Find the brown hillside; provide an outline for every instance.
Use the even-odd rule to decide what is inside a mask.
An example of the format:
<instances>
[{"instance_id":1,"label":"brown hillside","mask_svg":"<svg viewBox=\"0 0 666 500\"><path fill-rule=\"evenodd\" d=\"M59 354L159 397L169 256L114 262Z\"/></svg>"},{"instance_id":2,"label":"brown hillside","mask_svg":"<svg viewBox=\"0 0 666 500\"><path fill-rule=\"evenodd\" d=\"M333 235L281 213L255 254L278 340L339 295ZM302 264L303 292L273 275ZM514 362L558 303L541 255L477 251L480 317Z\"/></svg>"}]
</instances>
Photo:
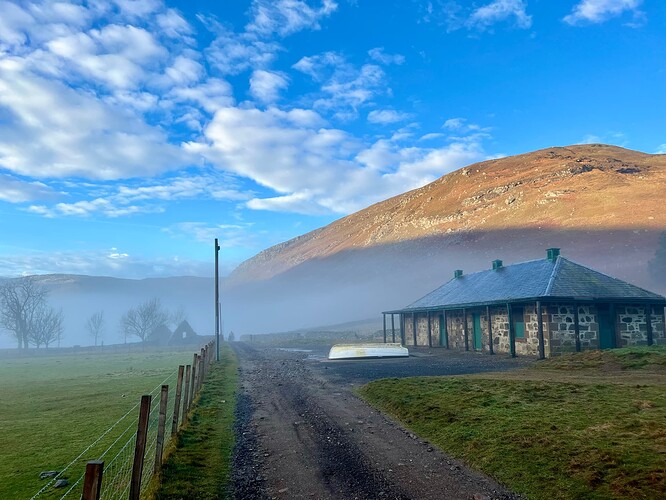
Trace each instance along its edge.
<instances>
[{"instance_id":1,"label":"brown hillside","mask_svg":"<svg viewBox=\"0 0 666 500\"><path fill-rule=\"evenodd\" d=\"M571 251L584 259L586 253L597 253L610 246L621 245L628 232L635 235L644 230L653 254L657 235L666 228L666 213L662 206L666 184L666 155L652 155L613 146L594 144L548 148L531 153L477 163L444 176L430 184L371 206L334 222L327 226L266 250L241 265L231 276L231 283L237 284L268 279L314 259L327 259L341 252L401 244L435 238L446 245L489 234L495 235L478 248L501 248L526 232L599 234L600 247L594 248L595 241L577 239L549 242L553 244L572 244Z\"/></svg>"}]
</instances>

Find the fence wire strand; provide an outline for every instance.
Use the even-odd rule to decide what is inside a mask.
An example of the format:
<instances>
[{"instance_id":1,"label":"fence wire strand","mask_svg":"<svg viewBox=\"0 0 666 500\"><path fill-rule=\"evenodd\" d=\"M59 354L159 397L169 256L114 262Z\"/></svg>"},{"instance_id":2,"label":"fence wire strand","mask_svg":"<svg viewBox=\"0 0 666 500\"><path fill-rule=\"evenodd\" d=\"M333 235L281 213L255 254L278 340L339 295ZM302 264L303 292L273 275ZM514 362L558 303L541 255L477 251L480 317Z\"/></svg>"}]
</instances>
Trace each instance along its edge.
<instances>
[{"instance_id":1,"label":"fence wire strand","mask_svg":"<svg viewBox=\"0 0 666 500\"><path fill-rule=\"evenodd\" d=\"M137 409L141 403L136 403L128 411L112 424L49 481L35 494L30 498L33 500L47 492L52 493L49 489L59 479L65 479L65 473L71 469L83 468L83 472L78 478L60 498L65 498L76 493L80 498L83 479L85 475L85 464L93 456L97 456L100 461L108 454L115 453L112 459L104 466L101 498L116 499L126 498L130 488L138 419ZM158 394L163 386L177 376L177 370L169 375L149 393L153 398L149 421L148 444L145 455L142 479L142 489L151 479L154 467L156 442L160 399ZM135 416L130 420L124 429L99 455L95 455L92 450L134 412ZM175 401L175 384L171 385L168 395L168 406L172 414ZM166 425L164 443L167 443L171 433L171 425ZM121 446L121 441L131 430L135 430ZM167 409L167 422L171 413ZM88 454L88 459L83 457Z\"/></svg>"}]
</instances>

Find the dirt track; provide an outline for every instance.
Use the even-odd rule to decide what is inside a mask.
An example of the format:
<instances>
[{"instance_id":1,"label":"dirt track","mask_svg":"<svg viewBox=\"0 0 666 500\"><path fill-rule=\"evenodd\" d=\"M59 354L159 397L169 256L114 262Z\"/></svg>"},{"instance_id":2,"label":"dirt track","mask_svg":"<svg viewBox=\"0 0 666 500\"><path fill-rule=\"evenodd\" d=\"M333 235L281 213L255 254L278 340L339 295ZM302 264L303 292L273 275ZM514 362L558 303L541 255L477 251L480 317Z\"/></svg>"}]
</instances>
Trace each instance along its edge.
<instances>
[{"instance_id":1,"label":"dirt track","mask_svg":"<svg viewBox=\"0 0 666 500\"><path fill-rule=\"evenodd\" d=\"M380 377L394 376L450 374L509 369L521 366L527 361L515 359L438 351L433 355L423 352L407 359L328 362L312 358L308 353L259 348L239 343L234 347L240 359L241 391L238 407L238 442L234 459L233 488L235 499L269 498L284 499L310 498L323 499L440 499L518 498L491 479L471 470L372 409L350 391L355 386Z\"/></svg>"}]
</instances>

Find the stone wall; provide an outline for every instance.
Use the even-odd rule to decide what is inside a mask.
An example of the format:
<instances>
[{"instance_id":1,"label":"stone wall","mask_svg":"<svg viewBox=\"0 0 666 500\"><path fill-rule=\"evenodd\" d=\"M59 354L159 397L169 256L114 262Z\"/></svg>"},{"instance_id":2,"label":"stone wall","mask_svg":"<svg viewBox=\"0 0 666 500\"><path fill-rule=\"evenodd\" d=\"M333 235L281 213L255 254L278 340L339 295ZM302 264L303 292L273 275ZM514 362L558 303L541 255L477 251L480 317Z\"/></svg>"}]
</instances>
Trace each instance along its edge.
<instances>
[{"instance_id":1,"label":"stone wall","mask_svg":"<svg viewBox=\"0 0 666 500\"><path fill-rule=\"evenodd\" d=\"M516 355L531 355L536 356L539 352L538 327L538 317L536 313L536 304L529 306L527 305L523 307L524 310L523 319L525 327L525 335L524 339L516 339L515 343ZM542 315L544 330L544 342L547 337L546 331L547 319L542 306Z\"/></svg>"},{"instance_id":2,"label":"stone wall","mask_svg":"<svg viewBox=\"0 0 666 500\"><path fill-rule=\"evenodd\" d=\"M494 308L490 308L492 325L492 329L494 352L499 353L510 353L509 324L508 319L508 315L506 307L496 307Z\"/></svg>"},{"instance_id":3,"label":"stone wall","mask_svg":"<svg viewBox=\"0 0 666 500\"><path fill-rule=\"evenodd\" d=\"M550 349L548 350L550 355L555 355L567 352L576 352L575 326L574 317L575 311L575 307L578 307L579 324L579 337L581 350L594 349L599 349L598 333L599 329L596 307L591 305L572 305L554 304L548 306L548 317L549 339Z\"/></svg>"},{"instance_id":4,"label":"stone wall","mask_svg":"<svg viewBox=\"0 0 666 500\"><path fill-rule=\"evenodd\" d=\"M461 310L459 311L447 311L447 321L449 344L450 349L465 349L465 340L463 326L463 314Z\"/></svg>"},{"instance_id":5,"label":"stone wall","mask_svg":"<svg viewBox=\"0 0 666 500\"><path fill-rule=\"evenodd\" d=\"M626 306L620 306L616 308L618 320L620 347L643 345L648 345L647 332L646 310L645 306L636 306L628 305ZM663 309L652 307L650 312L652 329L653 343L657 345L666 345L666 339L664 335Z\"/></svg>"}]
</instances>

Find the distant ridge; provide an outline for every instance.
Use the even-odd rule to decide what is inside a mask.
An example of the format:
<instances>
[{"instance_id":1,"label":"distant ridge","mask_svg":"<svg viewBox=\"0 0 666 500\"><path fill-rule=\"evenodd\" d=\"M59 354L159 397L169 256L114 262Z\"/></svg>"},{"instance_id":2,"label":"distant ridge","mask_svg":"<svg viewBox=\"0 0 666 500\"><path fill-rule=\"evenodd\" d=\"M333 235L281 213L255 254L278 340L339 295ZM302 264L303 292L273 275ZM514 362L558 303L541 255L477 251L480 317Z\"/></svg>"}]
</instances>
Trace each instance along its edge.
<instances>
[{"instance_id":1,"label":"distant ridge","mask_svg":"<svg viewBox=\"0 0 666 500\"><path fill-rule=\"evenodd\" d=\"M660 206L664 196L663 186L666 181L666 155L652 155L609 145L594 144L549 148L530 153L477 163L448 174L428 185L373 205L321 228L265 250L240 265L231 275L232 281L270 277L311 258L322 258L346 249L364 248L429 236L478 230L489 231L512 228L615 229L633 227L661 229L666 227L666 213Z\"/></svg>"}]
</instances>

